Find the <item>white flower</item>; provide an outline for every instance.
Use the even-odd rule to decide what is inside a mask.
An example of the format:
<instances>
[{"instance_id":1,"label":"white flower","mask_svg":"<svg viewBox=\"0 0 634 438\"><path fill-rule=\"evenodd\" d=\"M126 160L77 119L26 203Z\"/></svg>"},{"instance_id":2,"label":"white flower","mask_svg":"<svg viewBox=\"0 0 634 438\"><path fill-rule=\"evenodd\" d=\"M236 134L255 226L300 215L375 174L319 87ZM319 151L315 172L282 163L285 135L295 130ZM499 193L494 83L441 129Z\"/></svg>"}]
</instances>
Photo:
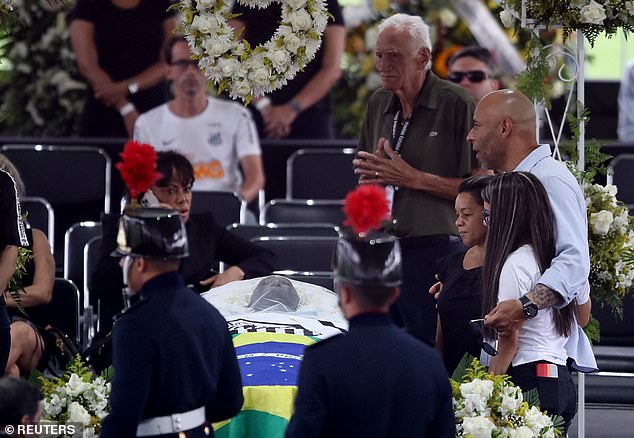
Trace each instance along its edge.
<instances>
[{"instance_id":1,"label":"white flower","mask_svg":"<svg viewBox=\"0 0 634 438\"><path fill-rule=\"evenodd\" d=\"M511 10L507 8L504 8L500 13L500 19L503 25L507 28L513 28L515 24L516 19Z\"/></svg>"},{"instance_id":2,"label":"white flower","mask_svg":"<svg viewBox=\"0 0 634 438\"><path fill-rule=\"evenodd\" d=\"M595 1L596 0L591 0L590 3L582 7L580 11L580 22L584 23L601 25L606 18L605 10L603 6Z\"/></svg>"},{"instance_id":3,"label":"white flower","mask_svg":"<svg viewBox=\"0 0 634 438\"><path fill-rule=\"evenodd\" d=\"M65 386L66 391L68 395L73 396L78 396L90 389L90 385L82 380L77 374L73 373Z\"/></svg>"},{"instance_id":4,"label":"white flower","mask_svg":"<svg viewBox=\"0 0 634 438\"><path fill-rule=\"evenodd\" d=\"M224 54L229 49L228 45L223 42L222 40L218 39L209 39L204 41L203 41L202 45L204 49L210 56L214 57L218 57Z\"/></svg>"},{"instance_id":5,"label":"white flower","mask_svg":"<svg viewBox=\"0 0 634 438\"><path fill-rule=\"evenodd\" d=\"M289 21L294 31L305 31L309 30L312 26L313 22L311 17L309 13L305 10L299 10L292 13L288 16Z\"/></svg>"},{"instance_id":6,"label":"white flower","mask_svg":"<svg viewBox=\"0 0 634 438\"><path fill-rule=\"evenodd\" d=\"M536 406L532 406L525 414L525 418L527 426L531 428L533 432L537 433L544 428L548 426L552 427L552 422L551 418L540 411Z\"/></svg>"},{"instance_id":7,"label":"white flower","mask_svg":"<svg viewBox=\"0 0 634 438\"><path fill-rule=\"evenodd\" d=\"M590 222L594 234L602 235L606 235L609 231L611 225L613 221L613 216L612 212L606 210L602 210L597 213L591 213Z\"/></svg>"},{"instance_id":8,"label":"white flower","mask_svg":"<svg viewBox=\"0 0 634 438\"><path fill-rule=\"evenodd\" d=\"M68 406L69 422L75 423L79 423L83 425L89 425L91 421L91 417L87 410L77 402L73 402Z\"/></svg>"},{"instance_id":9,"label":"white flower","mask_svg":"<svg viewBox=\"0 0 634 438\"><path fill-rule=\"evenodd\" d=\"M470 395L474 395L488 399L491 395L493 391L493 381L489 380L482 380L475 378L472 382L464 383L460 385L460 391L462 396L466 398Z\"/></svg>"},{"instance_id":10,"label":"white flower","mask_svg":"<svg viewBox=\"0 0 634 438\"><path fill-rule=\"evenodd\" d=\"M535 437L535 434L532 429L527 426L520 426L519 428L515 429L510 429L509 432L509 438L531 438Z\"/></svg>"},{"instance_id":11,"label":"white flower","mask_svg":"<svg viewBox=\"0 0 634 438\"><path fill-rule=\"evenodd\" d=\"M218 29L219 25L218 20L213 17L209 15L196 15L193 20L191 25L192 29L198 30L202 33L213 33Z\"/></svg>"},{"instance_id":12,"label":"white flower","mask_svg":"<svg viewBox=\"0 0 634 438\"><path fill-rule=\"evenodd\" d=\"M206 9L212 8L214 6L215 0L197 0L196 2L197 4L197 8L199 11L203 11Z\"/></svg>"},{"instance_id":13,"label":"white flower","mask_svg":"<svg viewBox=\"0 0 634 438\"><path fill-rule=\"evenodd\" d=\"M295 54L297 53L298 49L304 45L302 40L298 36L294 34L291 34L284 37L284 43L286 48L291 52Z\"/></svg>"},{"instance_id":14,"label":"white flower","mask_svg":"<svg viewBox=\"0 0 634 438\"><path fill-rule=\"evenodd\" d=\"M283 67L287 67L290 62L290 56L288 50L279 49L273 51L270 56L271 61L275 67L281 70Z\"/></svg>"},{"instance_id":15,"label":"white flower","mask_svg":"<svg viewBox=\"0 0 634 438\"><path fill-rule=\"evenodd\" d=\"M307 0L286 0L284 3L288 5L291 9L295 10L306 7Z\"/></svg>"},{"instance_id":16,"label":"white flower","mask_svg":"<svg viewBox=\"0 0 634 438\"><path fill-rule=\"evenodd\" d=\"M626 1L625 4L625 9L627 10L628 14L634 16L634 1Z\"/></svg>"},{"instance_id":17,"label":"white flower","mask_svg":"<svg viewBox=\"0 0 634 438\"><path fill-rule=\"evenodd\" d=\"M509 386L505 386L502 391L502 399L500 405L500 409L503 413L507 413L516 411L519 407L523 400L523 396L519 387Z\"/></svg>"},{"instance_id":18,"label":"white flower","mask_svg":"<svg viewBox=\"0 0 634 438\"><path fill-rule=\"evenodd\" d=\"M447 8L442 8L438 13L440 21L444 27L446 27L450 28L454 27L457 22L457 17L451 10Z\"/></svg>"},{"instance_id":19,"label":"white flower","mask_svg":"<svg viewBox=\"0 0 634 438\"><path fill-rule=\"evenodd\" d=\"M257 85L262 86L268 84L270 81L271 74L269 69L265 67L261 67L249 73L249 79Z\"/></svg>"},{"instance_id":20,"label":"white flower","mask_svg":"<svg viewBox=\"0 0 634 438\"><path fill-rule=\"evenodd\" d=\"M222 75L226 77L230 77L239 71L240 67L240 64L238 60L234 58L220 58L217 67L221 71Z\"/></svg>"},{"instance_id":21,"label":"white flower","mask_svg":"<svg viewBox=\"0 0 634 438\"><path fill-rule=\"evenodd\" d=\"M491 438L491 431L496 427L488 418L479 416L480 417L465 417L462 424L463 428L464 434L470 436L474 438Z\"/></svg>"},{"instance_id":22,"label":"white flower","mask_svg":"<svg viewBox=\"0 0 634 438\"><path fill-rule=\"evenodd\" d=\"M609 196L614 197L617 195L618 191L618 189L616 185L613 185L609 184L605 186L605 191Z\"/></svg>"},{"instance_id":23,"label":"white flower","mask_svg":"<svg viewBox=\"0 0 634 438\"><path fill-rule=\"evenodd\" d=\"M235 85L232 89L232 90L237 96L242 97L246 96L251 92L251 88L250 83L244 80L233 84Z\"/></svg>"}]
</instances>

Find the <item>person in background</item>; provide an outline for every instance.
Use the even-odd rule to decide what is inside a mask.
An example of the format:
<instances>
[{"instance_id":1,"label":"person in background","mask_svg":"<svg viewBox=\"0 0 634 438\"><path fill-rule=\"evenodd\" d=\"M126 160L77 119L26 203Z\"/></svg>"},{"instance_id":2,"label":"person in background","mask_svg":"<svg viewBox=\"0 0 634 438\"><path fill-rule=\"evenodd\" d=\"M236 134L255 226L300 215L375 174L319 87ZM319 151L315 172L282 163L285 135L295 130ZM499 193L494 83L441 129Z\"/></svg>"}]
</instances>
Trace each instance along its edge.
<instances>
[{"instance_id":1,"label":"person in background","mask_svg":"<svg viewBox=\"0 0 634 438\"><path fill-rule=\"evenodd\" d=\"M44 330L34 325L28 318L28 308L49 303L51 301L55 274L55 264L48 239L42 231L30 226L27 215L25 233L29 244L25 247L32 251L32 258L25 263L25 272L20 281L24 292L20 294L21 304L26 309L27 315L19 310L16 302L8 293L4 294L10 320L11 344L10 352L6 367L6 374L14 376L25 375L34 367L45 366L47 359L44 351L51 346L45 341L49 340ZM25 192L25 187L19 172L6 156L0 154L0 168L10 174L15 183L18 197L22 197Z\"/></svg>"},{"instance_id":2,"label":"person in background","mask_svg":"<svg viewBox=\"0 0 634 438\"><path fill-rule=\"evenodd\" d=\"M25 380L13 377L0 377L0 436L22 436L17 434L17 429L13 435L9 435L5 426L12 426L15 428L19 425L36 424L40 422L42 418L42 409L41 405L42 395L40 391L33 385Z\"/></svg>"},{"instance_id":3,"label":"person in background","mask_svg":"<svg viewBox=\"0 0 634 438\"><path fill-rule=\"evenodd\" d=\"M257 198L259 190L263 189L265 180L257 131L249 113L241 104L207 96L207 80L199 68L184 37L176 35L169 38L164 48L164 58L168 65L167 78L173 82L174 99L139 116L134 125L134 139L151 145L157 150L174 150L184 155L192 162L196 180L193 190L221 190L239 192L248 203Z\"/></svg>"},{"instance_id":4,"label":"person in background","mask_svg":"<svg viewBox=\"0 0 634 438\"><path fill-rule=\"evenodd\" d=\"M332 123L332 104L329 97L330 91L341 75L341 60L345 45L345 30L340 6L336 0L330 0L326 5L330 17L322 38L322 44L315 57L306 67L284 86L255 101L250 107L261 138L280 139L287 138L291 139L306 138L320 139L335 138ZM243 35L252 47L266 42L274 33L279 21L281 7L275 3L264 9L258 9L235 2L232 13L241 14L232 20L231 24L237 32L244 29Z\"/></svg>"},{"instance_id":5,"label":"person in background","mask_svg":"<svg viewBox=\"0 0 634 438\"><path fill-rule=\"evenodd\" d=\"M191 190L195 180L193 167L186 157L176 152L157 152L157 170L162 176L154 185L151 190L156 199L157 204L168 206L181 214L185 225L189 242L189 256L183 259L179 269L187 285L199 292L237 280L269 275L273 270L274 256L270 251L238 237L215 222L211 213L190 214L192 198ZM100 257L91 281L91 292L95 298L100 300L100 311L101 331L109 331L112 324L112 319L123 307L121 292L123 285L121 278L121 269L113 258L109 256L117 244L117 224L120 218L118 215L104 215L102 219L103 235ZM215 272L219 261L224 262L228 267L221 273Z\"/></svg>"},{"instance_id":6,"label":"person in background","mask_svg":"<svg viewBox=\"0 0 634 438\"><path fill-rule=\"evenodd\" d=\"M621 142L630 142L634 141L634 60L632 60L625 67L619 90L618 101L618 106L619 110L618 117L618 137Z\"/></svg>"},{"instance_id":7,"label":"person in background","mask_svg":"<svg viewBox=\"0 0 634 438\"><path fill-rule=\"evenodd\" d=\"M487 229L482 220L483 203L481 192L488 184L489 176L477 176L466 179L460 184L455 202L456 224L460 236L464 244L468 249L451 255L439 261L440 270L438 276L444 286L437 302L438 318L436 336L436 348L442 356L447 371L450 376L466 352L478 358L482 341L481 333L469 321L481 318L481 268L484 262L484 250L487 234Z\"/></svg>"},{"instance_id":8,"label":"person in background","mask_svg":"<svg viewBox=\"0 0 634 438\"><path fill-rule=\"evenodd\" d=\"M16 265L18 254L18 246L27 246L28 242L22 220L16 186L12 177L5 170L0 170L0 216L2 220L0 224L0 291L4 292L0 294L0 376L4 375L11 347L10 322L5 302L7 286L16 269Z\"/></svg>"},{"instance_id":9,"label":"person in background","mask_svg":"<svg viewBox=\"0 0 634 438\"><path fill-rule=\"evenodd\" d=\"M286 432L286 438L335 437L355 438L368 437L381 438L410 436L448 438L455 436L455 425L449 381L441 360L432 348L394 325L389 316L389 307L397 298L401 281L401 254L398 239L387 234L369 233L366 238L348 237L339 238L334 259L334 271L341 310L350 323L348 334L334 336L307 347L301 364L295 408Z\"/></svg>"},{"instance_id":10,"label":"person in background","mask_svg":"<svg viewBox=\"0 0 634 438\"><path fill-rule=\"evenodd\" d=\"M469 46L462 49L456 53L449 59L448 64L449 71L448 80L459 85L465 89L473 99L476 104L487 94L501 88L498 69L496 64L489 50L485 48L476 46Z\"/></svg>"},{"instance_id":11,"label":"person in background","mask_svg":"<svg viewBox=\"0 0 634 438\"><path fill-rule=\"evenodd\" d=\"M477 164L466 136L471 126L474 104L467 92L459 86L440 79L430 71L431 47L429 28L420 17L397 14L383 20L379 27L379 33L375 52L376 68L381 77L382 87L373 93L369 100L367 113L360 135L357 157L353 162L360 184L377 184L385 186L391 202L392 221L386 229L398 236L403 250L403 282L400 295L392 311L397 322L430 344L434 344L437 314L433 297L426 292L435 281L436 260L463 249L455 225L454 201L461 181L468 176L478 173Z\"/></svg>"},{"instance_id":12,"label":"person in background","mask_svg":"<svg viewBox=\"0 0 634 438\"><path fill-rule=\"evenodd\" d=\"M161 50L164 42L174 29L176 24L175 12L166 11L172 4L170 0L79 0L70 15L70 39L80 72L89 84L92 94L87 99L80 122L80 135L86 137L130 137L138 112L144 112L165 102L168 98L165 76L165 65Z\"/></svg>"},{"instance_id":13,"label":"person in background","mask_svg":"<svg viewBox=\"0 0 634 438\"><path fill-rule=\"evenodd\" d=\"M556 234L556 251L551 264L545 270L532 290L520 299L501 300L485 317L485 325L497 329L502 336L515 330L513 326L539 311L553 307L560 308L571 302L585 286L590 270L590 264L587 233L587 215L585 199L578 182L564 164L552 158L549 145L538 145L535 136L536 118L532 102L522 93L512 90L498 90L487 95L477 105L474 117L474 126L467 137L483 167L505 172L523 171L535 174L546 189L555 218Z\"/></svg>"},{"instance_id":14,"label":"person in background","mask_svg":"<svg viewBox=\"0 0 634 438\"><path fill-rule=\"evenodd\" d=\"M118 317L113 330L113 363L115 371L112 383L109 415L104 419L100 436L117 438L155 435L201 437L213 435L210 423L229 419L239 412L243 402L241 378L236 355L226 322L217 310L196 293L188 288L178 271L180 260L188 256L188 238L179 212L161 208L129 208L122 216L116 253L121 259L124 283L130 294L138 295L140 299Z\"/></svg>"},{"instance_id":15,"label":"person in background","mask_svg":"<svg viewBox=\"0 0 634 438\"><path fill-rule=\"evenodd\" d=\"M482 193L484 204L483 218L489 228L485 251L485 260L482 275L482 309L485 314L490 312L499 301L513 299L524 300L527 293L533 290L555 256L555 229L553 212L546 191L536 175L526 172L519 171L504 173L494 177ZM564 437L576 412L576 391L567 364L568 354L565 347L572 331L576 329L577 303L574 299L562 309L548 308L538 312L536 306L526 320L514 326L512 334L499 337L498 354L491 357L483 353L482 362L489 365L489 371L493 374L507 374L511 376L511 381L525 392L536 388L539 395L540 407L552 415L561 415L564 420ZM495 338L495 331L489 328L486 333L488 341Z\"/></svg>"}]
</instances>

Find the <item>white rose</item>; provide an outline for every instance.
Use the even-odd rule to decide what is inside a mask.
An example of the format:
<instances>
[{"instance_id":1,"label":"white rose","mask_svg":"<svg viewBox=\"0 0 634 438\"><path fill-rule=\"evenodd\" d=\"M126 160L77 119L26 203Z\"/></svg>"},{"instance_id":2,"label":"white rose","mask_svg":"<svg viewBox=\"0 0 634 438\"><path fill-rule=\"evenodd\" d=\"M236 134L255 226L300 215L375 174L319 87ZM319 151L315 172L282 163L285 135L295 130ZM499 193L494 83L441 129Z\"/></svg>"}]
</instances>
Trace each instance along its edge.
<instances>
[{"instance_id":1,"label":"white rose","mask_svg":"<svg viewBox=\"0 0 634 438\"><path fill-rule=\"evenodd\" d=\"M70 378L66 385L66 391L69 395L73 396L77 396L90 389L90 385L82 380L77 374L73 373Z\"/></svg>"},{"instance_id":2,"label":"white rose","mask_svg":"<svg viewBox=\"0 0 634 438\"><path fill-rule=\"evenodd\" d=\"M74 423L79 423L83 425L89 425L91 422L91 416L85 408L76 402L73 402L69 405L68 410L69 418L69 422Z\"/></svg>"},{"instance_id":3,"label":"white rose","mask_svg":"<svg viewBox=\"0 0 634 438\"><path fill-rule=\"evenodd\" d=\"M509 432L509 438L531 438L535 436L534 432L528 427L526 426L520 426L519 428L515 429L510 429Z\"/></svg>"},{"instance_id":4,"label":"white rose","mask_svg":"<svg viewBox=\"0 0 634 438\"><path fill-rule=\"evenodd\" d=\"M203 47L208 54L213 57L218 57L223 54L228 50L228 46L220 40L216 39L206 39L202 44Z\"/></svg>"},{"instance_id":5,"label":"white rose","mask_svg":"<svg viewBox=\"0 0 634 438\"><path fill-rule=\"evenodd\" d=\"M305 0L286 0L286 2L285 2L291 9L296 10L302 8L306 5L307 1Z\"/></svg>"},{"instance_id":6,"label":"white rose","mask_svg":"<svg viewBox=\"0 0 634 438\"><path fill-rule=\"evenodd\" d=\"M583 23L594 24L601 25L606 18L605 10L603 6L595 1L591 0L590 3L582 7L580 11L580 21Z\"/></svg>"},{"instance_id":7,"label":"white rose","mask_svg":"<svg viewBox=\"0 0 634 438\"><path fill-rule=\"evenodd\" d=\"M262 86L268 84L270 81L270 71L265 67L261 67L254 70L249 73L249 79L257 85Z\"/></svg>"},{"instance_id":8,"label":"white rose","mask_svg":"<svg viewBox=\"0 0 634 438\"><path fill-rule=\"evenodd\" d=\"M613 222L613 215L610 211L602 210L597 213L591 213L590 222L592 229L593 233L599 235L605 235L609 232L611 223Z\"/></svg>"},{"instance_id":9,"label":"white rose","mask_svg":"<svg viewBox=\"0 0 634 438\"><path fill-rule=\"evenodd\" d=\"M503 25L507 28L513 28L515 24L516 19L512 12L508 9L506 8L500 12L500 19Z\"/></svg>"},{"instance_id":10,"label":"white rose","mask_svg":"<svg viewBox=\"0 0 634 438\"><path fill-rule=\"evenodd\" d=\"M466 436L470 436L474 438L491 438L491 433L495 426L488 418L482 417L472 417L474 418L465 417L462 424L465 437Z\"/></svg>"},{"instance_id":11,"label":"white rose","mask_svg":"<svg viewBox=\"0 0 634 438\"><path fill-rule=\"evenodd\" d=\"M211 33L212 30L216 29L217 25L217 21L213 19L209 16L203 15L196 15L193 20L191 26L192 29L200 31L202 33Z\"/></svg>"},{"instance_id":12,"label":"white rose","mask_svg":"<svg viewBox=\"0 0 634 438\"><path fill-rule=\"evenodd\" d=\"M291 52L295 54L296 54L298 50L303 44L302 40L296 35L295 34L291 34L284 37L284 43L287 49Z\"/></svg>"},{"instance_id":13,"label":"white rose","mask_svg":"<svg viewBox=\"0 0 634 438\"><path fill-rule=\"evenodd\" d=\"M605 189L606 193L613 197L614 197L617 195L618 191L618 189L616 185L609 184L605 186Z\"/></svg>"},{"instance_id":14,"label":"white rose","mask_svg":"<svg viewBox=\"0 0 634 438\"><path fill-rule=\"evenodd\" d=\"M310 14L305 10L299 10L292 13L288 16L289 21L294 31L306 31L311 28L313 23Z\"/></svg>"},{"instance_id":15,"label":"white rose","mask_svg":"<svg viewBox=\"0 0 634 438\"><path fill-rule=\"evenodd\" d=\"M273 51L270 56L270 59L274 66L278 68L278 69L286 67L290 62L290 56L287 50L279 49Z\"/></svg>"},{"instance_id":16,"label":"white rose","mask_svg":"<svg viewBox=\"0 0 634 438\"><path fill-rule=\"evenodd\" d=\"M240 66L239 61L234 58L221 58L218 62L217 68L221 71L222 75L226 77L230 77L239 70Z\"/></svg>"},{"instance_id":17,"label":"white rose","mask_svg":"<svg viewBox=\"0 0 634 438\"><path fill-rule=\"evenodd\" d=\"M489 380L474 379L472 382L464 383L460 385L460 391L463 397L467 398L466 397L470 395L474 395L488 399L491 395L493 391L493 381Z\"/></svg>"},{"instance_id":18,"label":"white rose","mask_svg":"<svg viewBox=\"0 0 634 438\"><path fill-rule=\"evenodd\" d=\"M244 97L251 93L251 87L248 81L243 80L233 84L232 91L234 94L240 97Z\"/></svg>"}]
</instances>

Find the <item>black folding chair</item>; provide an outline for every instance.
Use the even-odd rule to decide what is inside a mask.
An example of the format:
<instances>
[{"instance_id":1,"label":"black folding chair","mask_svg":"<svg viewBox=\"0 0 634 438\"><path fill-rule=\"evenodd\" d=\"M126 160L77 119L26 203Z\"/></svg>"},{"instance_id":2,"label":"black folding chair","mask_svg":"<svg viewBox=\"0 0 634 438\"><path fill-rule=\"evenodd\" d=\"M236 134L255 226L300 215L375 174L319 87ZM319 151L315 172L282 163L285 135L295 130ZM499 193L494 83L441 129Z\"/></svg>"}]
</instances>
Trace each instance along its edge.
<instances>
[{"instance_id":1,"label":"black folding chair","mask_svg":"<svg viewBox=\"0 0 634 438\"><path fill-rule=\"evenodd\" d=\"M354 157L354 149L350 148L342 149L301 149L293 153L287 162L286 191L286 199L344 199L348 192L357 187L358 179L354 172L352 161ZM328 183L323 183L326 178Z\"/></svg>"},{"instance_id":2,"label":"black folding chair","mask_svg":"<svg viewBox=\"0 0 634 438\"><path fill-rule=\"evenodd\" d=\"M231 232L241 237L246 240L251 240L258 237L271 236L301 236L324 237L339 237L339 228L331 224L280 224L270 223L263 225L232 224L226 227Z\"/></svg>"},{"instance_id":3,"label":"black folding chair","mask_svg":"<svg viewBox=\"0 0 634 438\"><path fill-rule=\"evenodd\" d=\"M90 304L88 292L84 288L84 246L94 237L101 236L102 230L102 225L98 222L87 221L74 224L65 232L64 247L64 277L72 281L77 285L81 285L82 299L82 309L87 308Z\"/></svg>"},{"instance_id":4,"label":"black folding chair","mask_svg":"<svg viewBox=\"0 0 634 438\"><path fill-rule=\"evenodd\" d=\"M50 325L61 330L73 340L78 345L80 345L80 296L79 291L75 284L71 281L63 278L55 278L54 283L52 297L51 301L47 304L31 307L26 309L29 319L38 325L44 327Z\"/></svg>"},{"instance_id":5,"label":"black folding chair","mask_svg":"<svg viewBox=\"0 0 634 438\"><path fill-rule=\"evenodd\" d=\"M620 154L610 162L607 180L608 184L613 184L618 187L617 198L621 201L626 204L631 213L634 212L634 154Z\"/></svg>"},{"instance_id":6,"label":"black folding chair","mask_svg":"<svg viewBox=\"0 0 634 438\"><path fill-rule=\"evenodd\" d=\"M226 191L194 191L192 194L192 204L191 213L211 212L214 216L215 222L222 226L226 226L233 223L245 223L246 217L246 203L238 193Z\"/></svg>"},{"instance_id":7,"label":"black folding chair","mask_svg":"<svg viewBox=\"0 0 634 438\"><path fill-rule=\"evenodd\" d=\"M343 210L343 201L335 200L287 200L277 199L268 202L265 207L260 219L261 224L273 223L280 224L313 224L317 223L324 224L331 224L337 226L341 226L345 218Z\"/></svg>"}]
</instances>

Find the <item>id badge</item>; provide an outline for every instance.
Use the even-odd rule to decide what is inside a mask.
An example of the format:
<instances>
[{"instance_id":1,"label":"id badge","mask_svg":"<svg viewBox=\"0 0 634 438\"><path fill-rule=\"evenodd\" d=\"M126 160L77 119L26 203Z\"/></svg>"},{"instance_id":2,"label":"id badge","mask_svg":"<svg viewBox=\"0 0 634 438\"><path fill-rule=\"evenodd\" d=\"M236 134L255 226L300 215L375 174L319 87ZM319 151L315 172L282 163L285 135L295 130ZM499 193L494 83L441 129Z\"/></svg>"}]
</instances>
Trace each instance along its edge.
<instances>
[{"instance_id":1,"label":"id badge","mask_svg":"<svg viewBox=\"0 0 634 438\"><path fill-rule=\"evenodd\" d=\"M389 185L385 187L386 198L388 202L389 210L389 214L392 215L392 210L394 197L394 193L395 191L393 185Z\"/></svg>"}]
</instances>

